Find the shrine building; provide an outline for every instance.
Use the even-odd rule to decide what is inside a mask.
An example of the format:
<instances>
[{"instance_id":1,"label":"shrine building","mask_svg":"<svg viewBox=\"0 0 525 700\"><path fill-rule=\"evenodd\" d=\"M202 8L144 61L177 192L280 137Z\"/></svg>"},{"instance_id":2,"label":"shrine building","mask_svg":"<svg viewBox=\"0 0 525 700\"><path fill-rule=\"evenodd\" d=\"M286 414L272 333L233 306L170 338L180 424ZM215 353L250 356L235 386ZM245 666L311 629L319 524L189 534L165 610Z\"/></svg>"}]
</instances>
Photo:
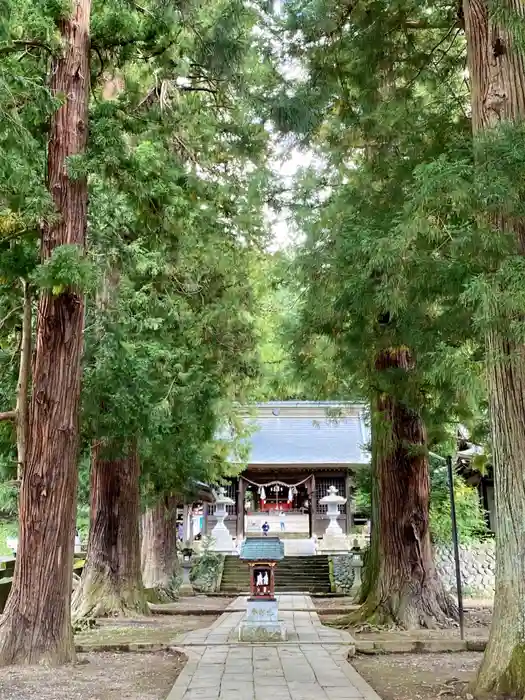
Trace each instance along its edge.
<instances>
[{"instance_id":1,"label":"shrine building","mask_svg":"<svg viewBox=\"0 0 525 700\"><path fill-rule=\"evenodd\" d=\"M326 507L319 503L333 485L348 501L342 508L339 523L345 533L349 533L352 525L364 522L355 511L352 494L357 470L368 467L370 460L369 452L370 434L364 405L332 402L298 402L289 401L258 404L252 412L246 412L244 420L253 431L247 439L249 454L246 467L237 478L230 479L225 486L227 495L235 502L229 506L225 524L232 536L238 540L251 535L260 535L263 523L268 522L272 534L278 533L299 537L322 536L327 526ZM215 524L214 505L204 504L204 531L209 533Z\"/></svg>"}]
</instances>

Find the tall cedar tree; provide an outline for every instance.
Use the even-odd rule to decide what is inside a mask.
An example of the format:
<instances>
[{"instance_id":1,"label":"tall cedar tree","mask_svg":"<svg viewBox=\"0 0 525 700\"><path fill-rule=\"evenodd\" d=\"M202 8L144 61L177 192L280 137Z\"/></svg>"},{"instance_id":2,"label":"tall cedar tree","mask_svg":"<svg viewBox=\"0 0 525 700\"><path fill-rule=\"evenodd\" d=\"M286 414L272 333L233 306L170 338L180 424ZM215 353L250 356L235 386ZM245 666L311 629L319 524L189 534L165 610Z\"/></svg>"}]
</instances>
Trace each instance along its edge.
<instances>
[{"instance_id":1,"label":"tall cedar tree","mask_svg":"<svg viewBox=\"0 0 525 700\"><path fill-rule=\"evenodd\" d=\"M283 126L307 135L320 160L304 178L297 197L296 217L308 237L298 258L302 315L296 341L302 366L311 360L320 337L329 338L343 389L352 384L371 405L373 471L376 481L372 544L363 608L351 618L411 627L441 625L457 614L454 602L446 595L433 564L429 527L428 429L434 442L445 424L472 407L462 394L466 384L478 381L469 367L475 347L466 310L456 304L467 270L450 276L449 250L414 234L405 215L406 198L413 185L413 169L449 150L468 127L460 106L452 104L450 92L462 87L455 71L462 47L456 43L458 31L455 14L429 13L413 4L380 2L370 6L355 4L344 13L337 5L324 4L322 19L315 13L295 13L289 21L291 54L302 62L307 78L277 104L274 111ZM433 47L448 41L448 48L433 65ZM309 114L294 109L299 102L309 106ZM455 385L463 373L462 387Z\"/></svg>"},{"instance_id":2,"label":"tall cedar tree","mask_svg":"<svg viewBox=\"0 0 525 700\"><path fill-rule=\"evenodd\" d=\"M90 514L90 526L86 564L73 599L73 610L76 618L148 614L149 610L143 588L141 575L139 522L140 516L140 501L139 482L140 470L138 446L135 440L126 445L94 444L92 448Z\"/></svg>"},{"instance_id":3,"label":"tall cedar tree","mask_svg":"<svg viewBox=\"0 0 525 700\"><path fill-rule=\"evenodd\" d=\"M446 150L457 132L465 129L459 110L450 107L450 96L441 88L445 102L431 99L431 87L448 75L459 48L437 68L423 71L437 37L453 36L454 19L445 30L435 29L415 35L406 32L407 14L401 3L375 3L373 9L364 5L343 12L336 4L324 4L322 21L315 13L294 14L287 25L291 28L290 52L302 62L308 77L274 109L279 121L308 136L320 163L305 175L297 198L296 217L308 236L298 259L301 282L302 321L296 334L300 361L304 366L314 355L319 338L328 338L343 388L353 385L371 404L373 472L377 482L372 541L373 555L369 558L368 587L362 609L351 618L411 627L440 625L456 615L455 605L445 592L434 568L429 528L428 422L431 428L453 418L457 402L451 374L443 368L446 356L459 357L466 333L456 333L458 324L468 316L451 310L448 284L443 289L444 270L438 268L434 245L416 249L411 238L395 224L403 217L406 193L411 185L414 167ZM308 119L298 119L294 100L305 102L310 110ZM436 268L436 275L428 278L428 262ZM416 21L425 17L414 8Z\"/></svg>"},{"instance_id":4,"label":"tall cedar tree","mask_svg":"<svg viewBox=\"0 0 525 700\"><path fill-rule=\"evenodd\" d=\"M218 2L212 6L191 8L191 22L185 12L174 23L171 8L155 6L155 16L146 20L136 8L126 9L135 21L123 22L123 31L138 33L133 45L150 56L144 67L129 50L129 34L119 37L99 23L93 40L100 52L115 64L119 55L118 84L108 91L108 80L101 87L101 101L93 108L89 167L93 169L90 221L94 258L114 282L109 304L98 304L90 311L84 400L85 438L92 441L106 470L118 472L132 438L136 439L147 505L180 489L190 478L219 478L224 462L224 448L213 439L221 419L225 419L254 371L253 296L247 272L259 235L261 170L252 171L266 140L263 129L251 117L243 73L256 59L255 44L242 41L253 25L255 15L240 3ZM106 512L138 509L138 480L97 477L98 460L92 461L91 527L86 566L73 600L74 617L145 612L141 576L134 563L139 559L138 543L130 527L122 527L112 534ZM157 560L176 561L162 550L170 544L155 537L148 544L159 548ZM173 572L165 571L164 580L172 579ZM145 536L154 535L154 528L146 528Z\"/></svg>"},{"instance_id":5,"label":"tall cedar tree","mask_svg":"<svg viewBox=\"0 0 525 700\"><path fill-rule=\"evenodd\" d=\"M70 613L78 449L78 421L83 340L84 294L82 289L67 286L59 289L48 289L42 292L39 303L27 456L20 496L19 522L19 544L12 590L0 624L0 664L44 662L58 664L73 661L75 656ZM51 90L63 103L52 117L48 148L48 186L58 215L45 223L42 234L41 255L43 262L50 261L61 245L77 246L83 255L87 220L87 180L83 177L73 179L68 175L67 158L83 153L86 147L90 77L89 54L90 0L76 0L71 15L57 22L64 46L61 55L53 59L51 67Z\"/></svg>"},{"instance_id":6,"label":"tall cedar tree","mask_svg":"<svg viewBox=\"0 0 525 700\"><path fill-rule=\"evenodd\" d=\"M525 660L523 607L525 600L525 567L523 556L525 549L525 475L523 433L525 422L525 345L512 331L514 318L503 315L492 323L487 331L488 386L490 403L497 515L496 547L497 551L496 582L494 612L489 641L475 686L475 693L493 693L520 698L525 696ZM487 139L505 139L505 133L500 130L511 125L522 126L525 115L525 49L523 45L524 5L517 0L493 4L484 0L467 0L463 3L468 51L468 64L471 83L472 123L476 156L482 168ZM509 257L504 262L521 268L525 249L525 219L504 207L488 215L493 235L499 238L511 238L512 244ZM503 290L495 289L495 298Z\"/></svg>"},{"instance_id":7,"label":"tall cedar tree","mask_svg":"<svg viewBox=\"0 0 525 700\"><path fill-rule=\"evenodd\" d=\"M148 507L142 517L142 538L141 561L143 582L145 587L154 590L161 601L168 601L175 597L176 589L175 582L180 573L180 565L177 553L177 499L171 495L158 500L155 505Z\"/></svg>"}]
</instances>

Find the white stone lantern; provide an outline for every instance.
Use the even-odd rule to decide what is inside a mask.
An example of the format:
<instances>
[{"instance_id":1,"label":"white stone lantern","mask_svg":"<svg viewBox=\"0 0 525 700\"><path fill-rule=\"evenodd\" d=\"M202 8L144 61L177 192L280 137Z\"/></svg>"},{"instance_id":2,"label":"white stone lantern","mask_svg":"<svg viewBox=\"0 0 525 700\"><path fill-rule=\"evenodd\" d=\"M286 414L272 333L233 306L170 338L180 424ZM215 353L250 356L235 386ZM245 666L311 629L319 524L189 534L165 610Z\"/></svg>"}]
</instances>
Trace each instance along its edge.
<instances>
[{"instance_id":1,"label":"white stone lantern","mask_svg":"<svg viewBox=\"0 0 525 700\"><path fill-rule=\"evenodd\" d=\"M327 514L330 519L329 524L324 534L321 544L322 551L330 551L335 552L348 550L348 541L337 521L340 514L340 506L346 503L347 499L338 495L338 489L333 485L329 487L327 496L320 499L319 503L327 506Z\"/></svg>"},{"instance_id":2,"label":"white stone lantern","mask_svg":"<svg viewBox=\"0 0 525 700\"><path fill-rule=\"evenodd\" d=\"M224 487L220 486L214 494L216 510L215 511L217 522L212 531L211 535L214 540L213 549L218 552L225 553L234 553L235 549L232 537L224 523L224 520L227 514L227 505L232 505L236 502L226 495Z\"/></svg>"}]
</instances>

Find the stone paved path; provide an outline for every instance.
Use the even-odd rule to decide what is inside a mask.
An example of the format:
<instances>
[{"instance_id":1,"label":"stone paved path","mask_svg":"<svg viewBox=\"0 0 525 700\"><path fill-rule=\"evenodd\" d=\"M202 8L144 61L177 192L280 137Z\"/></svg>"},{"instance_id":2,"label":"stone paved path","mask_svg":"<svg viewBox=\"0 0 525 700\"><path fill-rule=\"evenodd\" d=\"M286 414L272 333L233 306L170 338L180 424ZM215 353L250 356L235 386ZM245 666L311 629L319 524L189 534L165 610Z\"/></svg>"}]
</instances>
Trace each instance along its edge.
<instances>
[{"instance_id":1,"label":"stone paved path","mask_svg":"<svg viewBox=\"0 0 525 700\"><path fill-rule=\"evenodd\" d=\"M349 634L322 626L309 596L281 596L279 601L279 617L285 622L288 632L289 642L276 644L247 644L236 641L235 631L244 613L226 611L210 628L189 633L176 642L189 659L167 700L381 700L346 660L353 640ZM241 597L231 604L232 609L239 610L246 599Z\"/></svg>"},{"instance_id":2,"label":"stone paved path","mask_svg":"<svg viewBox=\"0 0 525 700\"><path fill-rule=\"evenodd\" d=\"M315 606L310 596L299 594L278 594L274 597L278 600L279 610L284 611L310 610L315 611ZM246 602L249 596L238 596L235 600L231 601L226 610L233 611L246 611Z\"/></svg>"}]
</instances>

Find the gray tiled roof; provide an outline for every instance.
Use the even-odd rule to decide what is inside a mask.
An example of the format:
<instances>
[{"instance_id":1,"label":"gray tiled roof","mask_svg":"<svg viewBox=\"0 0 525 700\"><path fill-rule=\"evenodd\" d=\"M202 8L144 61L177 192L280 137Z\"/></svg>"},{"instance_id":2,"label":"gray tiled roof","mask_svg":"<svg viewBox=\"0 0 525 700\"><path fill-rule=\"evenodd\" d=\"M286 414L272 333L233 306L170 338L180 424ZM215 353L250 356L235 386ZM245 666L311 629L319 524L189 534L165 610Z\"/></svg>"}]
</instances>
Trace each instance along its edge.
<instances>
[{"instance_id":1,"label":"gray tiled roof","mask_svg":"<svg viewBox=\"0 0 525 700\"><path fill-rule=\"evenodd\" d=\"M370 439L370 434L364 415L364 410L353 410L348 416L331 419L326 415L326 409L337 405L327 403L315 404L283 402L266 404L259 406L259 417L245 420L254 427L254 431L247 440L251 448L248 460L250 464L332 464L365 465L371 460L365 448ZM316 416L305 415L312 406L319 409Z\"/></svg>"},{"instance_id":2,"label":"gray tiled roof","mask_svg":"<svg viewBox=\"0 0 525 700\"><path fill-rule=\"evenodd\" d=\"M284 556L284 543L277 537L249 537L242 542L239 559L250 561L280 561Z\"/></svg>"}]
</instances>

